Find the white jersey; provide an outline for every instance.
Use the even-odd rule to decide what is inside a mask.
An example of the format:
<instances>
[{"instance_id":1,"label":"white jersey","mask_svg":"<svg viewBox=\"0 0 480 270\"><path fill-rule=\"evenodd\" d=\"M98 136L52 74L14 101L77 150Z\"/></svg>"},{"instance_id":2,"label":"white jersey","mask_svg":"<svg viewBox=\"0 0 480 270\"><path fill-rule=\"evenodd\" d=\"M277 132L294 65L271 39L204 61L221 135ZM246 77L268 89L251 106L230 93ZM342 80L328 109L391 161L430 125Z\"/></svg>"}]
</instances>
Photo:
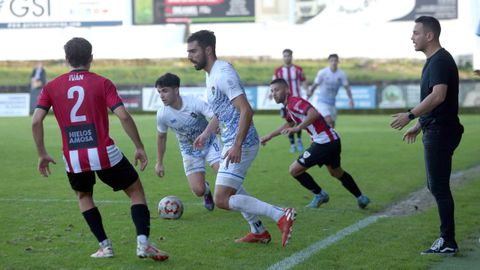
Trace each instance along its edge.
<instances>
[{"instance_id":1,"label":"white jersey","mask_svg":"<svg viewBox=\"0 0 480 270\"><path fill-rule=\"evenodd\" d=\"M207 97L209 105L218 120L222 130L221 134L224 145L228 148L232 146L237 133L240 118L240 114L233 105L232 100L238 96L245 95L245 92L238 75L232 65L224 61L216 60L210 71L210 74L206 73L206 85ZM247 147L255 145L259 143L259 140L257 132L252 122L244 141L242 147Z\"/></svg>"},{"instance_id":2,"label":"white jersey","mask_svg":"<svg viewBox=\"0 0 480 270\"><path fill-rule=\"evenodd\" d=\"M161 105L157 112L157 130L161 133L167 133L168 128L171 128L175 133L179 143L181 153L184 155L188 155L196 157L205 157L211 144L215 139L214 133L205 144L205 146L202 150L194 149L193 144L194 140L204 131L208 124L206 117L213 118L213 113L209 108L208 104L204 101L195 97L189 96L181 96L182 102L182 106L180 110L177 110L169 106Z\"/></svg>"},{"instance_id":3,"label":"white jersey","mask_svg":"<svg viewBox=\"0 0 480 270\"><path fill-rule=\"evenodd\" d=\"M333 73L329 66L318 71L314 81L315 84L319 85L319 90L317 93L317 101L325 103L329 105L335 105L335 100L340 86L344 86L348 85L348 81L347 77L342 69L338 69Z\"/></svg>"}]
</instances>

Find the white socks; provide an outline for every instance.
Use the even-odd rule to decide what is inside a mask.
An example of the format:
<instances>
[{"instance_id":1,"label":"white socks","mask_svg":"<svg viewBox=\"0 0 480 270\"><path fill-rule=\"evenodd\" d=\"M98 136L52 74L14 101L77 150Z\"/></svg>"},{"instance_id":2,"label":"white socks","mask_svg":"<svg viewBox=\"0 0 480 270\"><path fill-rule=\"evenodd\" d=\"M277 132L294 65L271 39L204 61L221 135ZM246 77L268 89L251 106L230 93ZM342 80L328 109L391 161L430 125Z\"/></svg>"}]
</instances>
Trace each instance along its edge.
<instances>
[{"instance_id":1,"label":"white socks","mask_svg":"<svg viewBox=\"0 0 480 270\"><path fill-rule=\"evenodd\" d=\"M260 234L266 231L262 223L257 215L250 214L245 212L241 212L241 213L245 220L249 223L250 227L252 233L256 234ZM246 195L248 196L249 195L247 191L242 186L237 190L236 194Z\"/></svg>"},{"instance_id":2,"label":"white socks","mask_svg":"<svg viewBox=\"0 0 480 270\"><path fill-rule=\"evenodd\" d=\"M100 246L103 247L111 246L111 242L107 239L103 240L101 243L100 241Z\"/></svg>"},{"instance_id":3,"label":"white socks","mask_svg":"<svg viewBox=\"0 0 480 270\"><path fill-rule=\"evenodd\" d=\"M274 220L276 223L282 217L283 213L283 209L269 204L247 195L236 194L229 197L229 208L233 210L244 212L249 214L267 216Z\"/></svg>"},{"instance_id":4,"label":"white socks","mask_svg":"<svg viewBox=\"0 0 480 270\"><path fill-rule=\"evenodd\" d=\"M146 244L148 244L148 239L146 235L137 235L137 243Z\"/></svg>"}]
</instances>

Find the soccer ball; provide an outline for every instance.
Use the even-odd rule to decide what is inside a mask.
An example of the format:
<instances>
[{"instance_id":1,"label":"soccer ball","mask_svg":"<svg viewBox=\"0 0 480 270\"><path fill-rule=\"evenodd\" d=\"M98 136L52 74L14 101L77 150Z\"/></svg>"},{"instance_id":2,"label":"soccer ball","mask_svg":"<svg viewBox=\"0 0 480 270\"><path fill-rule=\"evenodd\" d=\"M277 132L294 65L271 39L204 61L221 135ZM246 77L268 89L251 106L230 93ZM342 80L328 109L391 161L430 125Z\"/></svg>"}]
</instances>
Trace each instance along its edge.
<instances>
[{"instance_id":1,"label":"soccer ball","mask_svg":"<svg viewBox=\"0 0 480 270\"><path fill-rule=\"evenodd\" d=\"M160 217L166 219L178 219L182 216L184 209L182 201L177 197L175 196L167 196L160 200L160 201L158 205L158 212Z\"/></svg>"}]
</instances>

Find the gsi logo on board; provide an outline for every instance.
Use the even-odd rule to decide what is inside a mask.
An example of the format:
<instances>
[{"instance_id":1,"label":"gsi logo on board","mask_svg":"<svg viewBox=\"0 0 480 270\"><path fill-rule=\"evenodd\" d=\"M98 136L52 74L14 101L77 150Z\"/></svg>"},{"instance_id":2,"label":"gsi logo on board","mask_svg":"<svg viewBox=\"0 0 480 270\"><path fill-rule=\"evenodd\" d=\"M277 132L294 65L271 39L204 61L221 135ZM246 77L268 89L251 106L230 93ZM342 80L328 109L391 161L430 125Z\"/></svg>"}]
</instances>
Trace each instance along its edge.
<instances>
[{"instance_id":1,"label":"gsi logo on board","mask_svg":"<svg viewBox=\"0 0 480 270\"><path fill-rule=\"evenodd\" d=\"M0 0L0 14L3 19L10 17L23 18L27 18L31 17L35 18L47 16L51 16L51 6L50 0L12 0L8 1L4 0Z\"/></svg>"},{"instance_id":2,"label":"gsi logo on board","mask_svg":"<svg viewBox=\"0 0 480 270\"><path fill-rule=\"evenodd\" d=\"M113 0L77 0L73 1L59 0L0 0L0 28L33 28L62 27L103 26L122 25L127 6L125 5L119 5L119 1Z\"/></svg>"}]
</instances>

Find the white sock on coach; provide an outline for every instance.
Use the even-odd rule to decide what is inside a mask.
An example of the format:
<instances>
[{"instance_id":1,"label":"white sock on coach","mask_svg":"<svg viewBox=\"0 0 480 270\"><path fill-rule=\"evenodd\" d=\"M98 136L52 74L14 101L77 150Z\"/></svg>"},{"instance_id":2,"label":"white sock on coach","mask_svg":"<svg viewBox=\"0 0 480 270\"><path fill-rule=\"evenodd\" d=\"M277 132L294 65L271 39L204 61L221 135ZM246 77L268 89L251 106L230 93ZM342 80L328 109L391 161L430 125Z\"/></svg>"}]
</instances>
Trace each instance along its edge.
<instances>
[{"instance_id":1,"label":"white sock on coach","mask_svg":"<svg viewBox=\"0 0 480 270\"><path fill-rule=\"evenodd\" d=\"M144 244L148 244L148 239L146 235L137 235L137 242L140 243Z\"/></svg>"}]
</instances>

